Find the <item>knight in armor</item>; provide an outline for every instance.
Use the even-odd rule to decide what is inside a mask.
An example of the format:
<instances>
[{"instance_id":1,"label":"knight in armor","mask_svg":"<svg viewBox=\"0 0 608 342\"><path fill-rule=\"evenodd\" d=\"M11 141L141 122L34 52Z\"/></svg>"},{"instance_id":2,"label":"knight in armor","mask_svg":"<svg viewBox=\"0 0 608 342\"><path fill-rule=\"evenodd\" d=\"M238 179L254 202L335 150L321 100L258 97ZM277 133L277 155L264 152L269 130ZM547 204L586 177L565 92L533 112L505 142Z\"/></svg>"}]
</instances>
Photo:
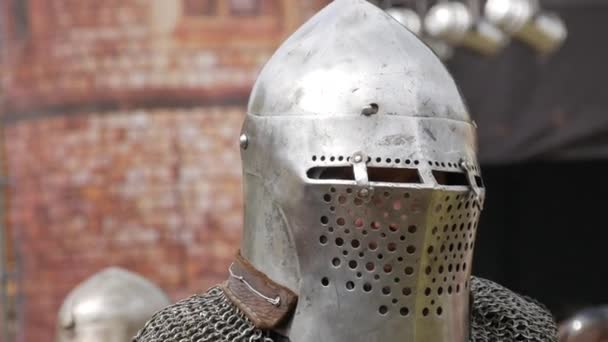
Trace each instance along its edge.
<instances>
[{"instance_id":1,"label":"knight in armor","mask_svg":"<svg viewBox=\"0 0 608 342\"><path fill-rule=\"evenodd\" d=\"M243 167L244 197L244 234L240 251L229 268L228 281L158 312L136 336L135 342L209 341L374 342L556 341L558 331L550 314L540 305L491 282L471 276L471 263L478 219L484 202L485 190L476 158L476 131L454 81L437 57L417 37L380 9L364 0L336 0L306 23L282 45L261 72L252 92L240 140Z\"/></svg>"},{"instance_id":2,"label":"knight in armor","mask_svg":"<svg viewBox=\"0 0 608 342\"><path fill-rule=\"evenodd\" d=\"M162 290L143 277L119 268L113 267L104 270L94 275L76 287L66 298L59 312L56 342L130 342L132 338L152 316L156 312L169 304L169 299Z\"/></svg>"}]
</instances>

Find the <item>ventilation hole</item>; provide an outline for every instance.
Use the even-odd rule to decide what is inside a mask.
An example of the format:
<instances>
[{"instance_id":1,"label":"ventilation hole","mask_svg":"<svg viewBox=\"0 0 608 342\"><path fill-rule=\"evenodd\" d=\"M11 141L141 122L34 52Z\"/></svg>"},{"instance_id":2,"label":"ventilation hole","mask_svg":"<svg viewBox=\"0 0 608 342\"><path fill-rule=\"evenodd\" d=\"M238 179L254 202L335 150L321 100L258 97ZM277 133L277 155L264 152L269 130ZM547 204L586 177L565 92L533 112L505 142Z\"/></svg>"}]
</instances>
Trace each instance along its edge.
<instances>
[{"instance_id":1,"label":"ventilation hole","mask_svg":"<svg viewBox=\"0 0 608 342\"><path fill-rule=\"evenodd\" d=\"M401 164L401 161L398 157L396 160L395 158L395 163L399 164L400 162Z\"/></svg>"},{"instance_id":2,"label":"ventilation hole","mask_svg":"<svg viewBox=\"0 0 608 342\"><path fill-rule=\"evenodd\" d=\"M341 260L338 258L334 258L332 261L332 265L335 267L339 267L341 263Z\"/></svg>"},{"instance_id":3,"label":"ventilation hole","mask_svg":"<svg viewBox=\"0 0 608 342\"><path fill-rule=\"evenodd\" d=\"M356 249L357 248L360 246L360 242L359 241L355 239L356 240L352 240L351 245L352 247Z\"/></svg>"},{"instance_id":4,"label":"ventilation hole","mask_svg":"<svg viewBox=\"0 0 608 342\"><path fill-rule=\"evenodd\" d=\"M387 158L386 161L386 163L391 163L392 162L391 158Z\"/></svg>"},{"instance_id":5,"label":"ventilation hole","mask_svg":"<svg viewBox=\"0 0 608 342\"><path fill-rule=\"evenodd\" d=\"M434 235L437 233L438 229L439 228L435 226L434 228L433 226L432 233Z\"/></svg>"},{"instance_id":6,"label":"ventilation hole","mask_svg":"<svg viewBox=\"0 0 608 342\"><path fill-rule=\"evenodd\" d=\"M330 206L330 208L329 208L331 212L335 212L335 207L334 206Z\"/></svg>"},{"instance_id":7,"label":"ventilation hole","mask_svg":"<svg viewBox=\"0 0 608 342\"><path fill-rule=\"evenodd\" d=\"M451 284L448 288L448 292L447 290L448 294L452 294L452 288Z\"/></svg>"},{"instance_id":8,"label":"ventilation hole","mask_svg":"<svg viewBox=\"0 0 608 342\"><path fill-rule=\"evenodd\" d=\"M396 232L398 230L398 226L396 224L392 223L390 224L389 225L389 230L393 232Z\"/></svg>"},{"instance_id":9,"label":"ventilation hole","mask_svg":"<svg viewBox=\"0 0 608 342\"><path fill-rule=\"evenodd\" d=\"M428 316L429 312L429 309L428 308L424 308L422 311L423 316Z\"/></svg>"},{"instance_id":10,"label":"ventilation hole","mask_svg":"<svg viewBox=\"0 0 608 342\"><path fill-rule=\"evenodd\" d=\"M364 257L364 253L362 252L360 252L359 255L360 258L363 258Z\"/></svg>"},{"instance_id":11,"label":"ventilation hole","mask_svg":"<svg viewBox=\"0 0 608 342\"><path fill-rule=\"evenodd\" d=\"M406 237L402 235L401 237L400 235L400 239L401 241L405 241L406 239Z\"/></svg>"},{"instance_id":12,"label":"ventilation hole","mask_svg":"<svg viewBox=\"0 0 608 342\"><path fill-rule=\"evenodd\" d=\"M380 278L380 276L376 274L375 276L374 274L374 278L375 280L379 280Z\"/></svg>"},{"instance_id":13,"label":"ventilation hole","mask_svg":"<svg viewBox=\"0 0 608 342\"><path fill-rule=\"evenodd\" d=\"M346 284L346 289L348 290L352 290L350 291L354 290L355 286L354 282L350 281L349 280Z\"/></svg>"},{"instance_id":14,"label":"ventilation hole","mask_svg":"<svg viewBox=\"0 0 608 342\"><path fill-rule=\"evenodd\" d=\"M401 203L400 201L396 201L394 202L393 203L392 208L397 211L401 209Z\"/></svg>"},{"instance_id":15,"label":"ventilation hole","mask_svg":"<svg viewBox=\"0 0 608 342\"><path fill-rule=\"evenodd\" d=\"M427 266L425 269L425 273L428 275L430 275L430 274L432 270L430 266Z\"/></svg>"},{"instance_id":16,"label":"ventilation hole","mask_svg":"<svg viewBox=\"0 0 608 342\"><path fill-rule=\"evenodd\" d=\"M392 267L390 264L385 264L383 268L384 272L388 274L389 273L391 273L393 268Z\"/></svg>"},{"instance_id":17,"label":"ventilation hole","mask_svg":"<svg viewBox=\"0 0 608 342\"><path fill-rule=\"evenodd\" d=\"M402 316L407 316L409 313L409 309L405 307L402 307L400 310L401 317Z\"/></svg>"},{"instance_id":18,"label":"ventilation hole","mask_svg":"<svg viewBox=\"0 0 608 342\"><path fill-rule=\"evenodd\" d=\"M333 187L331 187L330 189L330 193L331 191L332 193L336 192L336 189Z\"/></svg>"},{"instance_id":19,"label":"ventilation hole","mask_svg":"<svg viewBox=\"0 0 608 342\"><path fill-rule=\"evenodd\" d=\"M362 277L362 273L361 272L357 272L356 275L359 279L360 278Z\"/></svg>"},{"instance_id":20,"label":"ventilation hole","mask_svg":"<svg viewBox=\"0 0 608 342\"><path fill-rule=\"evenodd\" d=\"M443 288L441 287L440 286L437 290L438 295L442 295L443 291Z\"/></svg>"},{"instance_id":21,"label":"ventilation hole","mask_svg":"<svg viewBox=\"0 0 608 342\"><path fill-rule=\"evenodd\" d=\"M438 269L439 274L442 274L444 271L444 266L442 265L440 265Z\"/></svg>"},{"instance_id":22,"label":"ventilation hole","mask_svg":"<svg viewBox=\"0 0 608 342\"><path fill-rule=\"evenodd\" d=\"M328 230L331 234L332 233L334 232L334 228L333 227L329 227Z\"/></svg>"},{"instance_id":23,"label":"ventilation hole","mask_svg":"<svg viewBox=\"0 0 608 342\"><path fill-rule=\"evenodd\" d=\"M379 163L383 160L379 157L377 157L376 160L377 163Z\"/></svg>"},{"instance_id":24,"label":"ventilation hole","mask_svg":"<svg viewBox=\"0 0 608 342\"><path fill-rule=\"evenodd\" d=\"M429 246L427 250L428 254L432 254L434 250L434 247L433 246Z\"/></svg>"},{"instance_id":25,"label":"ventilation hole","mask_svg":"<svg viewBox=\"0 0 608 342\"><path fill-rule=\"evenodd\" d=\"M394 298L393 300L392 298L392 303L395 304L399 303L398 302L398 299Z\"/></svg>"},{"instance_id":26,"label":"ventilation hole","mask_svg":"<svg viewBox=\"0 0 608 342\"><path fill-rule=\"evenodd\" d=\"M394 282L397 283L401 282L400 281L400 278L396 277L398 278L394 278Z\"/></svg>"},{"instance_id":27,"label":"ventilation hole","mask_svg":"<svg viewBox=\"0 0 608 342\"><path fill-rule=\"evenodd\" d=\"M326 216L322 216L320 220L323 225L324 223L324 225L328 223L329 221L328 217Z\"/></svg>"},{"instance_id":28,"label":"ventilation hole","mask_svg":"<svg viewBox=\"0 0 608 342\"><path fill-rule=\"evenodd\" d=\"M459 293L460 291L460 284L457 284L456 288L456 292Z\"/></svg>"},{"instance_id":29,"label":"ventilation hole","mask_svg":"<svg viewBox=\"0 0 608 342\"><path fill-rule=\"evenodd\" d=\"M397 247L396 243L389 243L387 247L387 248L389 252L393 252L396 251Z\"/></svg>"},{"instance_id":30,"label":"ventilation hole","mask_svg":"<svg viewBox=\"0 0 608 342\"><path fill-rule=\"evenodd\" d=\"M376 230L380 229L380 225L381 226L379 222L377 221L372 221L370 225L372 229Z\"/></svg>"},{"instance_id":31,"label":"ventilation hole","mask_svg":"<svg viewBox=\"0 0 608 342\"><path fill-rule=\"evenodd\" d=\"M326 236L321 236L319 240L322 245L325 245L326 244L328 239L327 238Z\"/></svg>"},{"instance_id":32,"label":"ventilation hole","mask_svg":"<svg viewBox=\"0 0 608 342\"><path fill-rule=\"evenodd\" d=\"M404 289L403 287L402 293L404 296L408 296L411 295L412 291L409 287L405 287Z\"/></svg>"},{"instance_id":33,"label":"ventilation hole","mask_svg":"<svg viewBox=\"0 0 608 342\"><path fill-rule=\"evenodd\" d=\"M329 286L329 279L327 277L324 277L323 279L322 277L321 284L326 287Z\"/></svg>"},{"instance_id":34,"label":"ventilation hole","mask_svg":"<svg viewBox=\"0 0 608 342\"><path fill-rule=\"evenodd\" d=\"M371 262L368 262L365 267L367 271L371 272L374 271L375 268L375 264Z\"/></svg>"},{"instance_id":35,"label":"ventilation hole","mask_svg":"<svg viewBox=\"0 0 608 342\"><path fill-rule=\"evenodd\" d=\"M372 285L369 283L365 283L363 286L363 290L366 292L371 292L372 290Z\"/></svg>"},{"instance_id":36,"label":"ventilation hole","mask_svg":"<svg viewBox=\"0 0 608 342\"><path fill-rule=\"evenodd\" d=\"M430 288L426 288L424 294L426 295L424 296L429 296L431 294L431 290Z\"/></svg>"},{"instance_id":37,"label":"ventilation hole","mask_svg":"<svg viewBox=\"0 0 608 342\"><path fill-rule=\"evenodd\" d=\"M405 268L405 274L408 275L412 275L414 273L414 269L413 268L408 266L408 267Z\"/></svg>"},{"instance_id":38,"label":"ventilation hole","mask_svg":"<svg viewBox=\"0 0 608 342\"><path fill-rule=\"evenodd\" d=\"M346 191L348 194L351 194L353 190L351 189L353 188L347 188Z\"/></svg>"},{"instance_id":39,"label":"ventilation hole","mask_svg":"<svg viewBox=\"0 0 608 342\"><path fill-rule=\"evenodd\" d=\"M442 315L443 311L441 307L438 307L436 310L437 315L440 316Z\"/></svg>"},{"instance_id":40,"label":"ventilation hole","mask_svg":"<svg viewBox=\"0 0 608 342\"><path fill-rule=\"evenodd\" d=\"M377 258L381 260L382 258L383 260L383 254L379 254L378 253Z\"/></svg>"},{"instance_id":41,"label":"ventilation hole","mask_svg":"<svg viewBox=\"0 0 608 342\"><path fill-rule=\"evenodd\" d=\"M355 260L351 260L350 262L349 260L349 267L352 269L356 269L358 264L357 263Z\"/></svg>"},{"instance_id":42,"label":"ventilation hole","mask_svg":"<svg viewBox=\"0 0 608 342\"><path fill-rule=\"evenodd\" d=\"M387 286L386 286L382 288L382 293L385 295L390 295L391 291L391 288Z\"/></svg>"},{"instance_id":43,"label":"ventilation hole","mask_svg":"<svg viewBox=\"0 0 608 342\"><path fill-rule=\"evenodd\" d=\"M382 315L386 315L388 311L388 308L385 306L380 306L379 309L379 313Z\"/></svg>"},{"instance_id":44,"label":"ventilation hole","mask_svg":"<svg viewBox=\"0 0 608 342\"><path fill-rule=\"evenodd\" d=\"M344 250L342 254L345 256L348 256L348 251Z\"/></svg>"},{"instance_id":45,"label":"ventilation hole","mask_svg":"<svg viewBox=\"0 0 608 342\"><path fill-rule=\"evenodd\" d=\"M404 193L403 197L407 199L408 198L410 198L410 194L407 192L405 193Z\"/></svg>"},{"instance_id":46,"label":"ventilation hole","mask_svg":"<svg viewBox=\"0 0 608 342\"><path fill-rule=\"evenodd\" d=\"M372 241L373 242L370 242L368 246L370 250L374 251L377 250L378 246L378 244L377 243Z\"/></svg>"},{"instance_id":47,"label":"ventilation hole","mask_svg":"<svg viewBox=\"0 0 608 342\"><path fill-rule=\"evenodd\" d=\"M408 228L408 232L412 234L416 233L417 229L418 228L414 225L410 225Z\"/></svg>"},{"instance_id":48,"label":"ventilation hole","mask_svg":"<svg viewBox=\"0 0 608 342\"><path fill-rule=\"evenodd\" d=\"M338 159L339 161L343 161L344 159L344 157L343 156L339 156Z\"/></svg>"},{"instance_id":49,"label":"ventilation hole","mask_svg":"<svg viewBox=\"0 0 608 342\"><path fill-rule=\"evenodd\" d=\"M312 156L312 161L316 161L317 160L317 156L315 155Z\"/></svg>"},{"instance_id":50,"label":"ventilation hole","mask_svg":"<svg viewBox=\"0 0 608 342\"><path fill-rule=\"evenodd\" d=\"M331 156L330 159L331 162L334 162L335 161L335 157L333 156Z\"/></svg>"},{"instance_id":51,"label":"ventilation hole","mask_svg":"<svg viewBox=\"0 0 608 342\"><path fill-rule=\"evenodd\" d=\"M349 229L345 229L344 231L347 235L348 233L349 235L350 231Z\"/></svg>"},{"instance_id":52,"label":"ventilation hole","mask_svg":"<svg viewBox=\"0 0 608 342\"><path fill-rule=\"evenodd\" d=\"M406 249L409 254L414 254L416 252L416 248L413 246L411 245L406 248Z\"/></svg>"},{"instance_id":53,"label":"ventilation hole","mask_svg":"<svg viewBox=\"0 0 608 342\"><path fill-rule=\"evenodd\" d=\"M320 160L323 161L325 161L326 157L325 159L325 156L321 156Z\"/></svg>"},{"instance_id":54,"label":"ventilation hole","mask_svg":"<svg viewBox=\"0 0 608 342\"><path fill-rule=\"evenodd\" d=\"M344 243L343 239L341 238L336 238L335 242L337 246L342 246Z\"/></svg>"},{"instance_id":55,"label":"ventilation hole","mask_svg":"<svg viewBox=\"0 0 608 342\"><path fill-rule=\"evenodd\" d=\"M404 258L403 260L403 257L398 257L397 261L398 259L398 262L403 262Z\"/></svg>"},{"instance_id":56,"label":"ventilation hole","mask_svg":"<svg viewBox=\"0 0 608 342\"><path fill-rule=\"evenodd\" d=\"M336 222L339 226L344 226L345 224L345 219L341 217L337 219Z\"/></svg>"},{"instance_id":57,"label":"ventilation hole","mask_svg":"<svg viewBox=\"0 0 608 342\"><path fill-rule=\"evenodd\" d=\"M354 204L357 206L361 206L363 204L363 200L357 197L357 198L354 199Z\"/></svg>"}]
</instances>

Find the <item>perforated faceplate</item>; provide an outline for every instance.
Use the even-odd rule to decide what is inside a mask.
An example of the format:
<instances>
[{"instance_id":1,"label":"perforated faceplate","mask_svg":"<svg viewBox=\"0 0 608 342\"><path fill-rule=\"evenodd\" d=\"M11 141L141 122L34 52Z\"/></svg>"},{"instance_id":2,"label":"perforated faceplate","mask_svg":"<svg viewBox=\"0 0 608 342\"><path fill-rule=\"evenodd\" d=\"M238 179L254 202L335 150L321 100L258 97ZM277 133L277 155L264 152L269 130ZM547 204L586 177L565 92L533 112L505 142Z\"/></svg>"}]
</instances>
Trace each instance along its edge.
<instances>
[{"instance_id":1,"label":"perforated faceplate","mask_svg":"<svg viewBox=\"0 0 608 342\"><path fill-rule=\"evenodd\" d=\"M316 201L313 207L321 209L304 248L318 249L313 260L303 262L307 279L314 278L303 285L317 288L305 290L313 294L314 306L321 302L320 315L342 315L341 320L367 320L366 325L383 326L401 336L410 336L412 341L425 340L415 336L417 331L427 331L430 338L449 339L449 336L460 336L456 340L465 340L468 312L470 267L480 205L474 193L463 187L456 187L457 191L430 188L375 186L373 196L366 201L357 195L356 186L339 184L311 185L311 199ZM340 307L331 306L332 301Z\"/></svg>"}]
</instances>

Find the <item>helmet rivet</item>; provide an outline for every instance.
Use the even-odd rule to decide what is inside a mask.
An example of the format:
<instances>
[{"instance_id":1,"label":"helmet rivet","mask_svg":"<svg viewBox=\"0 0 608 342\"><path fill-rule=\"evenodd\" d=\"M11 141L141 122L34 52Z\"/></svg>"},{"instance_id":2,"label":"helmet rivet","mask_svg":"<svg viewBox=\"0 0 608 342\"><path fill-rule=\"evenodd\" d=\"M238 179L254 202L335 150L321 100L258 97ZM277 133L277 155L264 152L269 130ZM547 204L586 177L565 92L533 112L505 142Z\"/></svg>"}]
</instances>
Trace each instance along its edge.
<instances>
[{"instance_id":1,"label":"helmet rivet","mask_svg":"<svg viewBox=\"0 0 608 342\"><path fill-rule=\"evenodd\" d=\"M361 114L366 116L370 116L378 113L379 109L379 107L376 103L372 103L364 107L363 108Z\"/></svg>"},{"instance_id":2,"label":"helmet rivet","mask_svg":"<svg viewBox=\"0 0 608 342\"><path fill-rule=\"evenodd\" d=\"M364 198L369 196L369 189L365 188L364 188L359 191L359 195L360 197L364 197Z\"/></svg>"},{"instance_id":3,"label":"helmet rivet","mask_svg":"<svg viewBox=\"0 0 608 342\"><path fill-rule=\"evenodd\" d=\"M243 149L247 149L248 145L248 138L246 134L241 134L239 138L240 147Z\"/></svg>"},{"instance_id":4,"label":"helmet rivet","mask_svg":"<svg viewBox=\"0 0 608 342\"><path fill-rule=\"evenodd\" d=\"M358 154L354 156L354 162L356 163L360 163L362 160L362 156Z\"/></svg>"}]
</instances>

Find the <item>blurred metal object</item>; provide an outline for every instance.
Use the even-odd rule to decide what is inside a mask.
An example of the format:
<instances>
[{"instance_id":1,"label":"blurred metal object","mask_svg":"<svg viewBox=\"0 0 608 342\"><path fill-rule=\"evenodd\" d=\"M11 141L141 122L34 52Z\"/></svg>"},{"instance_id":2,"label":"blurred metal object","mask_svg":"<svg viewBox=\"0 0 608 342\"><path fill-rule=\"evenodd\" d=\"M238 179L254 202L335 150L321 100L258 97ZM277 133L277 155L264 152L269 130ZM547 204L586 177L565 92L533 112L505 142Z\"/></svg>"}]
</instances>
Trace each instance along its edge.
<instances>
[{"instance_id":1,"label":"blurred metal object","mask_svg":"<svg viewBox=\"0 0 608 342\"><path fill-rule=\"evenodd\" d=\"M387 13L404 26L413 33L419 36L422 32L422 20L419 14L414 10L409 8L403 7L391 7L386 10Z\"/></svg>"},{"instance_id":2,"label":"blurred metal object","mask_svg":"<svg viewBox=\"0 0 608 342\"><path fill-rule=\"evenodd\" d=\"M559 342L604 342L608 341L608 305L583 310L568 320L559 325Z\"/></svg>"},{"instance_id":3,"label":"blurred metal object","mask_svg":"<svg viewBox=\"0 0 608 342\"><path fill-rule=\"evenodd\" d=\"M554 14L541 12L538 0L487 0L484 9L484 14L488 21L500 28L509 34L529 45L540 53L545 54L550 54L559 48L563 43L567 37L567 29L561 18Z\"/></svg>"},{"instance_id":4,"label":"blurred metal object","mask_svg":"<svg viewBox=\"0 0 608 342\"><path fill-rule=\"evenodd\" d=\"M413 33L422 39L435 53L440 59L445 61L453 55L453 49L446 43L436 39L424 35L422 19L418 12L410 8L401 6L399 7L391 7L385 10L387 13Z\"/></svg>"},{"instance_id":5,"label":"blurred metal object","mask_svg":"<svg viewBox=\"0 0 608 342\"><path fill-rule=\"evenodd\" d=\"M441 2L432 7L427 14L424 21L424 26L426 34L436 39L445 41L451 45L467 47L484 55L495 55L505 47L509 39L502 31L480 18L477 18L473 11L463 3L454 1L450 2Z\"/></svg>"},{"instance_id":6,"label":"blurred metal object","mask_svg":"<svg viewBox=\"0 0 608 342\"><path fill-rule=\"evenodd\" d=\"M168 298L162 290L145 278L125 270L113 267L103 270L85 281L75 288L66 298L59 312L56 342L129 342L137 332L154 313L170 303Z\"/></svg>"}]
</instances>

